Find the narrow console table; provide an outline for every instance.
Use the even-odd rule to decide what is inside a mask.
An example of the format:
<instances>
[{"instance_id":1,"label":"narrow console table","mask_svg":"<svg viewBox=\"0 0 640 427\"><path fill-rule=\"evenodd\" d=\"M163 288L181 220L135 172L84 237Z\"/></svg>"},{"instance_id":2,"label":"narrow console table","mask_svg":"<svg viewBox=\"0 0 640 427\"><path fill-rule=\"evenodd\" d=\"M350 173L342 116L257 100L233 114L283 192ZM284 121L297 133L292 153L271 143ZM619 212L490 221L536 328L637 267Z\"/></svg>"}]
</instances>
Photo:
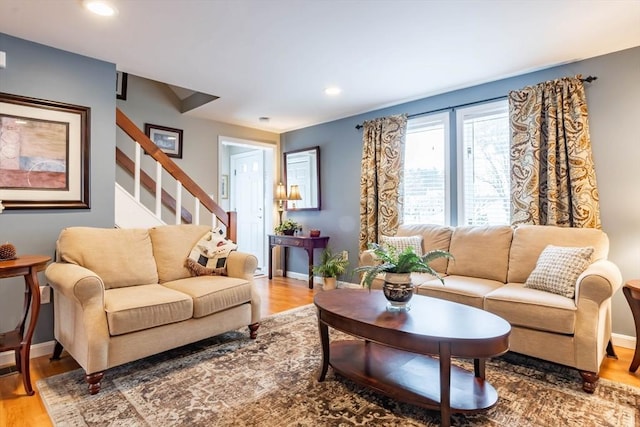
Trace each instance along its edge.
<instances>
[{"instance_id":1,"label":"narrow console table","mask_svg":"<svg viewBox=\"0 0 640 427\"><path fill-rule=\"evenodd\" d=\"M628 302L632 312L634 320L636 332L636 345L634 355L629 370L631 372L635 372L640 365L640 280L629 280L623 287L623 292Z\"/></svg>"},{"instance_id":2,"label":"narrow console table","mask_svg":"<svg viewBox=\"0 0 640 427\"><path fill-rule=\"evenodd\" d=\"M44 270L51 257L39 255L24 255L15 259L0 261L0 278L7 278L24 276L25 284L24 312L21 320L14 330L0 334L0 352L14 350L17 370L22 374L24 387L27 395L33 395L34 391L31 385L30 374L30 349L32 337L36 326L40 308L40 292L37 272ZM28 327L25 332L27 318L29 318Z\"/></svg>"},{"instance_id":3,"label":"narrow console table","mask_svg":"<svg viewBox=\"0 0 640 427\"><path fill-rule=\"evenodd\" d=\"M273 275L273 248L276 246L284 246L283 257L284 270L286 268L287 248L292 247L305 249L308 255L308 283L309 289L313 289L313 250L317 248L323 249L327 247L329 237L327 236L318 237L300 236L278 235L269 235L269 279L272 279Z\"/></svg>"}]
</instances>

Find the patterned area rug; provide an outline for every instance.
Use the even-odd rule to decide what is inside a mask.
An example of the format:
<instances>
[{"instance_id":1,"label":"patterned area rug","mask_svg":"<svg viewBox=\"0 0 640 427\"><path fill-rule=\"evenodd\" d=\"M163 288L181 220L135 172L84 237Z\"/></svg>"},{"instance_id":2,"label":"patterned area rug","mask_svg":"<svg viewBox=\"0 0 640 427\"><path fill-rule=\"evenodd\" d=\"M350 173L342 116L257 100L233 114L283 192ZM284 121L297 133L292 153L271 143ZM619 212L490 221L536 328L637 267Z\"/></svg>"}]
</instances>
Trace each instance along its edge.
<instances>
[{"instance_id":1,"label":"patterned area rug","mask_svg":"<svg viewBox=\"0 0 640 427\"><path fill-rule=\"evenodd\" d=\"M439 412L404 404L367 390L329 370L326 381L320 383L315 379L321 360L315 308L310 305L265 319L256 340L249 340L247 330L231 332L188 346L112 369L106 373L101 392L94 396L88 395L83 372L77 370L37 381L38 391L55 426L377 426L436 426L440 424ZM500 394L497 406L473 415L453 415L453 425L471 426L640 426L640 389L602 379L594 395L583 393L577 371L517 355L510 354L487 361L487 377ZM331 330L331 339L343 337ZM463 361L464 366L471 366L469 362Z\"/></svg>"}]
</instances>

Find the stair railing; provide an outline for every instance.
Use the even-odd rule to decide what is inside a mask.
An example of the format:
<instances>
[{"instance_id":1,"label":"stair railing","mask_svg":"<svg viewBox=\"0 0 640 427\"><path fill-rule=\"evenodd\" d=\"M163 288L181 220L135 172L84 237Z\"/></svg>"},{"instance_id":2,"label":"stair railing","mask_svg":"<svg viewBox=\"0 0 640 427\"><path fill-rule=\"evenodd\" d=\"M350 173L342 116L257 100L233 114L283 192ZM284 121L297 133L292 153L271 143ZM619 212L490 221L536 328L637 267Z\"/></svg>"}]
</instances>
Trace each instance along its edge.
<instances>
[{"instance_id":1,"label":"stair railing","mask_svg":"<svg viewBox=\"0 0 640 427\"><path fill-rule=\"evenodd\" d=\"M141 183L150 192L155 192L155 215L160 217L163 204L175 213L176 224L185 223L200 224L200 206L202 206L212 214L212 222L214 226L220 221L227 229L227 238L237 242L237 213L232 211L226 212L189 176L138 128L120 109L116 108L116 124L121 129L135 142L135 157L133 161L126 156L122 151L116 148L116 162L131 173L133 168L134 184L134 198L140 203L140 195ZM140 168L142 151L154 158L156 163L155 180ZM171 197L162 187L162 172L164 168L176 181L176 187L175 198ZM194 205L193 216L186 210L182 208L182 191L184 187L194 198Z\"/></svg>"}]
</instances>

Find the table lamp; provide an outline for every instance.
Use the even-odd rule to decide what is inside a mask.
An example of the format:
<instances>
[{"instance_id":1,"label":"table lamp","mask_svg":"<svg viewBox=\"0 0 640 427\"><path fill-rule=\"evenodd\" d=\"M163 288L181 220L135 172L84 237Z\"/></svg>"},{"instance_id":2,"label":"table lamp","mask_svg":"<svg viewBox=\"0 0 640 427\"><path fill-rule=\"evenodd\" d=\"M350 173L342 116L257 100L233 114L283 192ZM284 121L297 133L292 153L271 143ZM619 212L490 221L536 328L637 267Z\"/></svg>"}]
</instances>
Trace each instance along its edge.
<instances>
[{"instance_id":1,"label":"table lamp","mask_svg":"<svg viewBox=\"0 0 640 427\"><path fill-rule=\"evenodd\" d=\"M284 201L287 200L286 187L280 182L277 186L275 197L275 198L278 202L279 224L282 224L282 217L284 209Z\"/></svg>"}]
</instances>

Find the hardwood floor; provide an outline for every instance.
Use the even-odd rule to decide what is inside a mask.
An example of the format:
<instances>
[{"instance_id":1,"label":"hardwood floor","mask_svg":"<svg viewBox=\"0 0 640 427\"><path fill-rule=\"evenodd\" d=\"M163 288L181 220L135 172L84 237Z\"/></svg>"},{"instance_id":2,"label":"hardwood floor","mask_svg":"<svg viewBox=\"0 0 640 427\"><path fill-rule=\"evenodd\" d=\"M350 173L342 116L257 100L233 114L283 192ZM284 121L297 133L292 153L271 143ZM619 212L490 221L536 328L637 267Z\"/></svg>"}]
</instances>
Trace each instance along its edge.
<instances>
[{"instance_id":1,"label":"hardwood floor","mask_svg":"<svg viewBox=\"0 0 640 427\"><path fill-rule=\"evenodd\" d=\"M14 372L0 377L0 427L36 427L52 425L43 404L36 390L36 395L30 397L25 395L21 376ZM263 317L311 303L313 299L313 295L321 289L321 285L317 284L313 290L308 289L306 281L276 277L271 281L265 277L256 279L257 288L262 298L261 311ZM627 371L633 355L633 350L624 348L615 347L619 360L605 359L600 372L601 377L627 384L640 388L640 369L635 375ZM58 361L50 362L47 356L31 359L31 374L33 387L37 390L35 383L39 379L76 369L79 367L71 357L64 353L62 359Z\"/></svg>"}]
</instances>

